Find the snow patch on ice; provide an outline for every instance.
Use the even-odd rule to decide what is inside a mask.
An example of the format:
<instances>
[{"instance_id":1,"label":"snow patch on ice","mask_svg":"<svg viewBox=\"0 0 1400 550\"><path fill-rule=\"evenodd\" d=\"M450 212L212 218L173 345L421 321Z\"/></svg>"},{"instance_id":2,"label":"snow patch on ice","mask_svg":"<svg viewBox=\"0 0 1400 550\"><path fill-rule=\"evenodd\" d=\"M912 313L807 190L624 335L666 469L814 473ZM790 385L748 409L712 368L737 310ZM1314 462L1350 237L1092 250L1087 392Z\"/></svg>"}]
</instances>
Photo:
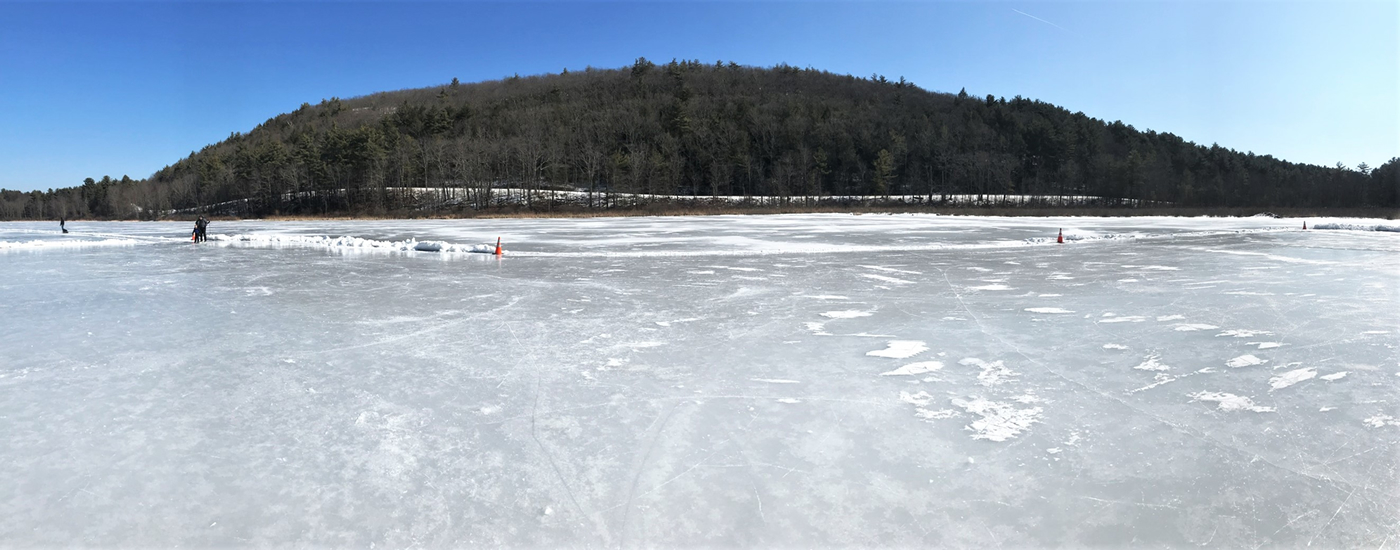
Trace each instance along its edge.
<instances>
[{"instance_id":1,"label":"snow patch on ice","mask_svg":"<svg viewBox=\"0 0 1400 550\"><path fill-rule=\"evenodd\" d=\"M1010 381L1020 374L1015 372L1004 366L1004 362L999 360L990 363L977 358L965 358L959 361L959 364L966 366L974 366L982 369L977 376L980 384L986 386L993 386Z\"/></svg>"},{"instance_id":2,"label":"snow patch on ice","mask_svg":"<svg viewBox=\"0 0 1400 550\"><path fill-rule=\"evenodd\" d=\"M1108 350L1126 350L1130 349L1127 346L1119 344L1110 343L1108 344L1104 344L1101 348Z\"/></svg>"},{"instance_id":3,"label":"snow patch on ice","mask_svg":"<svg viewBox=\"0 0 1400 550\"><path fill-rule=\"evenodd\" d=\"M821 322L806 322L804 325L806 329L816 335L830 336L832 333L825 331L824 327L825 323Z\"/></svg>"},{"instance_id":4,"label":"snow patch on ice","mask_svg":"<svg viewBox=\"0 0 1400 550\"><path fill-rule=\"evenodd\" d=\"M885 281L885 283L902 284L914 284L914 281L907 281L902 278L879 276L873 273L861 273L861 277L872 278L877 281Z\"/></svg>"},{"instance_id":5,"label":"snow patch on ice","mask_svg":"<svg viewBox=\"0 0 1400 550\"><path fill-rule=\"evenodd\" d=\"M821 313L820 316L837 319L846 319L864 317L868 317L872 315L873 312L856 310L838 310L836 311L830 311Z\"/></svg>"},{"instance_id":6,"label":"snow patch on ice","mask_svg":"<svg viewBox=\"0 0 1400 550\"><path fill-rule=\"evenodd\" d=\"M970 401L953 398L952 404L981 417L964 428L974 432L973 439L982 439L999 442L1015 437L1040 420L1042 409L1038 407L1023 409L1017 409L1008 404L995 402L981 398L975 398Z\"/></svg>"},{"instance_id":7,"label":"snow patch on ice","mask_svg":"<svg viewBox=\"0 0 1400 550\"><path fill-rule=\"evenodd\" d=\"M1271 349L1280 347L1284 344L1277 342L1247 342L1246 345L1257 345L1257 349Z\"/></svg>"},{"instance_id":8,"label":"snow patch on ice","mask_svg":"<svg viewBox=\"0 0 1400 550\"><path fill-rule=\"evenodd\" d=\"M1190 331L1212 330L1220 328L1216 326L1207 324L1182 323L1175 326L1174 330L1183 332Z\"/></svg>"},{"instance_id":9,"label":"snow patch on ice","mask_svg":"<svg viewBox=\"0 0 1400 550\"><path fill-rule=\"evenodd\" d=\"M1320 377L1322 380L1333 381L1339 380L1346 377L1349 373L1349 371L1341 371L1333 374L1325 375Z\"/></svg>"},{"instance_id":10,"label":"snow patch on ice","mask_svg":"<svg viewBox=\"0 0 1400 550\"><path fill-rule=\"evenodd\" d=\"M1182 315L1174 314L1173 315L1159 316L1155 319L1159 322L1163 322L1179 320L1183 320L1186 318Z\"/></svg>"},{"instance_id":11,"label":"snow patch on ice","mask_svg":"<svg viewBox=\"0 0 1400 550\"><path fill-rule=\"evenodd\" d=\"M931 410L923 407L916 407L915 417L927 421L945 419L959 416L958 412L952 409Z\"/></svg>"},{"instance_id":12,"label":"snow patch on ice","mask_svg":"<svg viewBox=\"0 0 1400 550\"><path fill-rule=\"evenodd\" d=\"M867 356L883 357L899 359L908 358L928 350L928 348L924 341L902 340L892 340L887 343L886 349L867 352Z\"/></svg>"},{"instance_id":13,"label":"snow patch on ice","mask_svg":"<svg viewBox=\"0 0 1400 550\"><path fill-rule=\"evenodd\" d=\"M798 384L801 382L796 380L778 379L752 378L751 381L766 383L783 384Z\"/></svg>"},{"instance_id":14,"label":"snow patch on ice","mask_svg":"<svg viewBox=\"0 0 1400 550\"><path fill-rule=\"evenodd\" d=\"M885 372L880 374L882 376L894 376L917 375L935 371L944 368L944 363L937 361L924 361L907 364L897 369Z\"/></svg>"},{"instance_id":15,"label":"snow patch on ice","mask_svg":"<svg viewBox=\"0 0 1400 550\"><path fill-rule=\"evenodd\" d=\"M1012 290L1012 288L1003 284L987 284L989 285L984 285L968 287L969 290L990 291L999 291Z\"/></svg>"},{"instance_id":16,"label":"snow patch on ice","mask_svg":"<svg viewBox=\"0 0 1400 550\"><path fill-rule=\"evenodd\" d=\"M917 393L913 394L903 391L901 391L899 395L899 401L921 407L926 406L932 402L932 396L925 391L921 391Z\"/></svg>"},{"instance_id":17,"label":"snow patch on ice","mask_svg":"<svg viewBox=\"0 0 1400 550\"><path fill-rule=\"evenodd\" d=\"M1317 376L1317 371L1313 368L1302 368L1286 372L1281 375L1272 377L1269 382L1272 390L1276 390L1285 388L1306 380L1311 379Z\"/></svg>"},{"instance_id":18,"label":"snow patch on ice","mask_svg":"<svg viewBox=\"0 0 1400 550\"><path fill-rule=\"evenodd\" d=\"M905 270L881 266L866 265L862 265L859 267L886 272L919 275L923 273L916 271Z\"/></svg>"},{"instance_id":19,"label":"snow patch on ice","mask_svg":"<svg viewBox=\"0 0 1400 550\"><path fill-rule=\"evenodd\" d=\"M1259 365L1269 362L1266 360L1262 359L1250 354L1246 354L1231 359L1226 362L1226 365L1233 368L1238 368Z\"/></svg>"},{"instance_id":20,"label":"snow patch on ice","mask_svg":"<svg viewBox=\"0 0 1400 550\"><path fill-rule=\"evenodd\" d=\"M1101 323L1107 323L1144 322L1147 318L1140 316L1118 316L1105 319L1098 321Z\"/></svg>"},{"instance_id":21,"label":"snow patch on ice","mask_svg":"<svg viewBox=\"0 0 1400 550\"><path fill-rule=\"evenodd\" d=\"M1159 354L1154 353L1148 356L1138 365L1132 368L1137 370L1158 371L1165 371L1171 368L1159 362Z\"/></svg>"},{"instance_id":22,"label":"snow patch on ice","mask_svg":"<svg viewBox=\"0 0 1400 550\"><path fill-rule=\"evenodd\" d=\"M1243 338L1252 337L1260 335L1272 335L1272 332L1259 330L1235 329L1228 329L1216 335L1218 337L1226 337Z\"/></svg>"},{"instance_id":23,"label":"snow patch on ice","mask_svg":"<svg viewBox=\"0 0 1400 550\"><path fill-rule=\"evenodd\" d=\"M1075 312L1061 308L1051 307L1034 307L1032 308L1025 308L1024 311L1035 313L1048 314L1070 314Z\"/></svg>"},{"instance_id":24,"label":"snow patch on ice","mask_svg":"<svg viewBox=\"0 0 1400 550\"><path fill-rule=\"evenodd\" d=\"M1247 411L1260 413L1269 412L1275 412L1275 407L1256 406L1250 398L1222 392L1207 392L1203 391L1191 395L1194 401L1217 402L1219 410L1226 411Z\"/></svg>"}]
</instances>

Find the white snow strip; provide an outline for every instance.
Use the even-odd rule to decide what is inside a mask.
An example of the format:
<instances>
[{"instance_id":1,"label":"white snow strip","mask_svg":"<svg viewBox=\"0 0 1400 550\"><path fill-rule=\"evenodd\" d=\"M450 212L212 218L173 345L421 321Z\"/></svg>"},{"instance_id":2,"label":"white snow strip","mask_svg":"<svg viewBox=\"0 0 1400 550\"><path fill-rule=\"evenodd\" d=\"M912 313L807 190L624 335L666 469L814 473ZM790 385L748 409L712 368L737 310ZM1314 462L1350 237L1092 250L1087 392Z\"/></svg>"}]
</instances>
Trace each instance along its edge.
<instances>
[{"instance_id":1,"label":"white snow strip","mask_svg":"<svg viewBox=\"0 0 1400 550\"><path fill-rule=\"evenodd\" d=\"M1206 252L1246 256L1252 256L1261 257L1270 260L1291 263L1296 263L1320 265L1331 265L1337 263L1335 262L1297 258L1266 253L1219 249L1213 248L1192 248L1192 250L1202 251Z\"/></svg>"},{"instance_id":2,"label":"white snow strip","mask_svg":"<svg viewBox=\"0 0 1400 550\"><path fill-rule=\"evenodd\" d=\"M999 291L1012 290L1012 288L1003 284L990 284L986 285L968 287L969 290L990 291Z\"/></svg>"},{"instance_id":3,"label":"white snow strip","mask_svg":"<svg viewBox=\"0 0 1400 550\"><path fill-rule=\"evenodd\" d=\"M863 277L890 283L899 284L913 284L913 282L906 280L874 274L859 274Z\"/></svg>"},{"instance_id":4,"label":"white snow strip","mask_svg":"<svg viewBox=\"0 0 1400 550\"><path fill-rule=\"evenodd\" d=\"M1269 382L1273 391L1285 388L1306 380L1311 379L1317 376L1317 371L1313 368L1302 368L1286 372L1278 376L1272 377Z\"/></svg>"},{"instance_id":5,"label":"white snow strip","mask_svg":"<svg viewBox=\"0 0 1400 550\"><path fill-rule=\"evenodd\" d=\"M347 236L330 237L326 236L303 235L257 234L210 234L208 240L226 245L281 248L319 248L370 251L409 251L450 253L493 253L495 248L493 244L458 244L439 241L419 241L412 239L400 241L386 241Z\"/></svg>"},{"instance_id":6,"label":"white snow strip","mask_svg":"<svg viewBox=\"0 0 1400 550\"><path fill-rule=\"evenodd\" d=\"M1074 311L1053 307L1034 307L1032 308L1025 308L1024 311L1035 313L1048 314L1068 314L1075 313Z\"/></svg>"},{"instance_id":7,"label":"white snow strip","mask_svg":"<svg viewBox=\"0 0 1400 550\"><path fill-rule=\"evenodd\" d=\"M1226 337L1243 338L1252 337L1260 335L1271 335L1274 333L1267 331L1252 330L1242 329L1228 329L1216 335L1218 337Z\"/></svg>"},{"instance_id":8,"label":"white snow strip","mask_svg":"<svg viewBox=\"0 0 1400 550\"><path fill-rule=\"evenodd\" d=\"M151 241L145 241L121 238L92 240L64 239L20 241L0 241L0 252L19 251L33 251L113 247L126 247L144 244L151 244ZM189 239L179 239L184 241Z\"/></svg>"},{"instance_id":9,"label":"white snow strip","mask_svg":"<svg viewBox=\"0 0 1400 550\"><path fill-rule=\"evenodd\" d=\"M1216 326L1207 324L1196 324L1186 323L1184 324L1179 324L1175 326L1174 330L1179 331L1189 331L1212 330L1220 328Z\"/></svg>"},{"instance_id":10,"label":"white snow strip","mask_svg":"<svg viewBox=\"0 0 1400 550\"><path fill-rule=\"evenodd\" d=\"M1349 373L1349 371L1343 371L1331 374L1319 377L1324 380L1330 381L1334 381L1339 380L1346 377Z\"/></svg>"},{"instance_id":11,"label":"white snow strip","mask_svg":"<svg viewBox=\"0 0 1400 550\"><path fill-rule=\"evenodd\" d=\"M1159 322L1163 322L1179 320L1184 320L1185 318L1183 315L1175 314L1173 315L1159 316L1155 319Z\"/></svg>"},{"instance_id":12,"label":"white snow strip","mask_svg":"<svg viewBox=\"0 0 1400 550\"><path fill-rule=\"evenodd\" d=\"M1266 360L1262 359L1250 354L1246 354L1231 359L1226 362L1226 365L1233 368L1238 368L1259 365L1269 362Z\"/></svg>"},{"instance_id":13,"label":"white snow strip","mask_svg":"<svg viewBox=\"0 0 1400 550\"><path fill-rule=\"evenodd\" d=\"M1109 343L1102 346L1103 349L1112 350L1126 350L1130 349L1127 346L1119 344Z\"/></svg>"},{"instance_id":14,"label":"white snow strip","mask_svg":"<svg viewBox=\"0 0 1400 550\"><path fill-rule=\"evenodd\" d=\"M1377 414L1362 421L1368 426L1374 428L1379 428L1389 426L1400 426L1400 421L1390 415L1382 414Z\"/></svg>"},{"instance_id":15,"label":"white snow strip","mask_svg":"<svg viewBox=\"0 0 1400 550\"><path fill-rule=\"evenodd\" d=\"M969 401L953 398L952 404L981 417L964 428L974 432L973 439L983 439L997 442L1001 442L1014 437L1026 430L1040 419L1042 411L1040 407L1017 409L1007 403L999 403L980 398Z\"/></svg>"},{"instance_id":16,"label":"white snow strip","mask_svg":"<svg viewBox=\"0 0 1400 550\"><path fill-rule=\"evenodd\" d=\"M1217 402L1219 410L1226 411L1248 411L1260 413L1276 411L1274 407L1264 407L1255 405L1250 398L1222 392L1206 392L1202 391L1191 395L1194 400L1198 401Z\"/></svg>"},{"instance_id":17,"label":"white snow strip","mask_svg":"<svg viewBox=\"0 0 1400 550\"><path fill-rule=\"evenodd\" d=\"M774 379L756 378L751 379L751 381L767 383L782 384L799 384L801 381L782 379Z\"/></svg>"},{"instance_id":18,"label":"white snow strip","mask_svg":"<svg viewBox=\"0 0 1400 550\"><path fill-rule=\"evenodd\" d=\"M859 267L887 272L917 275L923 274L921 272L897 269L888 267L867 265L862 265Z\"/></svg>"},{"instance_id":19,"label":"white snow strip","mask_svg":"<svg viewBox=\"0 0 1400 550\"><path fill-rule=\"evenodd\" d=\"M1247 342L1246 345L1257 345L1257 349L1271 349L1280 347L1284 344L1277 342Z\"/></svg>"},{"instance_id":20,"label":"white snow strip","mask_svg":"<svg viewBox=\"0 0 1400 550\"><path fill-rule=\"evenodd\" d=\"M1314 226L1313 229L1324 230L1341 230L1364 231L1396 232L1400 232L1400 226L1379 224L1373 225L1333 223L1321 223Z\"/></svg>"},{"instance_id":21,"label":"white snow strip","mask_svg":"<svg viewBox=\"0 0 1400 550\"><path fill-rule=\"evenodd\" d=\"M1119 316L1100 320L1099 323L1108 323L1143 322L1147 319L1141 316Z\"/></svg>"},{"instance_id":22,"label":"white snow strip","mask_svg":"<svg viewBox=\"0 0 1400 550\"><path fill-rule=\"evenodd\" d=\"M887 343L886 349L867 352L867 356L883 357L899 359L908 358L928 350L929 349L923 341L901 340L892 340Z\"/></svg>"},{"instance_id":23,"label":"white snow strip","mask_svg":"<svg viewBox=\"0 0 1400 550\"><path fill-rule=\"evenodd\" d=\"M872 315L873 312L856 310L838 310L820 313L821 316L836 319L846 319L864 317L868 317Z\"/></svg>"},{"instance_id":24,"label":"white snow strip","mask_svg":"<svg viewBox=\"0 0 1400 550\"><path fill-rule=\"evenodd\" d=\"M882 376L907 376L918 375L938 370L944 368L944 363L937 361L924 361L907 364L897 369L885 372L880 374Z\"/></svg>"},{"instance_id":25,"label":"white snow strip","mask_svg":"<svg viewBox=\"0 0 1400 550\"><path fill-rule=\"evenodd\" d=\"M824 328L824 323L820 322L806 322L804 325L806 329L816 335L830 336L833 333L827 332Z\"/></svg>"}]
</instances>

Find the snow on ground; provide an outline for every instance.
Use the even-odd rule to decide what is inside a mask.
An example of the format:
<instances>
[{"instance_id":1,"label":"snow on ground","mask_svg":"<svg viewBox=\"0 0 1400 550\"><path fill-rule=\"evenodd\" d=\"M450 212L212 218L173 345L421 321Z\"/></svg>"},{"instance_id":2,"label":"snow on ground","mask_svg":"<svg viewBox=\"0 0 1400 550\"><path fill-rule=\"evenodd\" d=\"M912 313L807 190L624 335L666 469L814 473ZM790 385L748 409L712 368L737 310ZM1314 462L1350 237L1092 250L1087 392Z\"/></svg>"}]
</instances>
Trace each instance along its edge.
<instances>
[{"instance_id":1,"label":"snow on ground","mask_svg":"<svg viewBox=\"0 0 1400 550\"><path fill-rule=\"evenodd\" d=\"M185 223L70 223L67 236L50 223L0 223L0 431L0 541L16 546L815 546L868 547L1260 546L1379 547L1400 539L1399 420L1400 241L1377 220L1311 220L1305 233L1301 220L1258 218L1023 218L825 214L821 215L529 220L215 222L209 243L191 244ZM507 254L489 254L499 236Z\"/></svg>"}]
</instances>

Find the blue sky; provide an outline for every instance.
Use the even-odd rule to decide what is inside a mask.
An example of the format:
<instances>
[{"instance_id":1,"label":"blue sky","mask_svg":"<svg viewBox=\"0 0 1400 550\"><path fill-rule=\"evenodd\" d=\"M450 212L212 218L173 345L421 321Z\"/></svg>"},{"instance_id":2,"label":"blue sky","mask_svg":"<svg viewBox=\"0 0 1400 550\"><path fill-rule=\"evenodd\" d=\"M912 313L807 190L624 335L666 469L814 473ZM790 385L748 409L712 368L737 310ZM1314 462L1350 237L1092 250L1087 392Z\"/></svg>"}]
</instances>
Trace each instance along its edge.
<instances>
[{"instance_id":1,"label":"blue sky","mask_svg":"<svg viewBox=\"0 0 1400 550\"><path fill-rule=\"evenodd\" d=\"M310 101L446 83L455 77L467 82L572 69L627 66L636 58L721 60L761 66L783 63L859 75L903 76L927 90L1040 99L1100 118L1179 135L1192 141L1316 164L1378 165L1400 154L1400 12L1397 2L1211 2L1199 0L1168 2L552 2L546 3L404 2L0 2L0 187L25 190L64 187L104 175L142 178L204 146Z\"/></svg>"}]
</instances>

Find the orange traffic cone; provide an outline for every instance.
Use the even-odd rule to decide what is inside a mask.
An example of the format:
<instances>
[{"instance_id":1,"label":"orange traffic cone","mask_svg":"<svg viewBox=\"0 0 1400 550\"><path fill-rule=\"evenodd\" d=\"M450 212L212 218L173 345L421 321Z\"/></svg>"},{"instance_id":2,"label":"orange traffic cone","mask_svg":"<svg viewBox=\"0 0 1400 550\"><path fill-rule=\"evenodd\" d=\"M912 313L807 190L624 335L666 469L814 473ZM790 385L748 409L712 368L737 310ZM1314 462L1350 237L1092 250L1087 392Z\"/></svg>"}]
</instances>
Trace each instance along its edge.
<instances>
[{"instance_id":1,"label":"orange traffic cone","mask_svg":"<svg viewBox=\"0 0 1400 550\"><path fill-rule=\"evenodd\" d=\"M1063 231L1060 228L1059 234L1057 238L1057 243L1062 244L1064 243Z\"/></svg>"},{"instance_id":2,"label":"orange traffic cone","mask_svg":"<svg viewBox=\"0 0 1400 550\"><path fill-rule=\"evenodd\" d=\"M494 255L502 255L501 240L498 236L498 241L495 248Z\"/></svg>"}]
</instances>

